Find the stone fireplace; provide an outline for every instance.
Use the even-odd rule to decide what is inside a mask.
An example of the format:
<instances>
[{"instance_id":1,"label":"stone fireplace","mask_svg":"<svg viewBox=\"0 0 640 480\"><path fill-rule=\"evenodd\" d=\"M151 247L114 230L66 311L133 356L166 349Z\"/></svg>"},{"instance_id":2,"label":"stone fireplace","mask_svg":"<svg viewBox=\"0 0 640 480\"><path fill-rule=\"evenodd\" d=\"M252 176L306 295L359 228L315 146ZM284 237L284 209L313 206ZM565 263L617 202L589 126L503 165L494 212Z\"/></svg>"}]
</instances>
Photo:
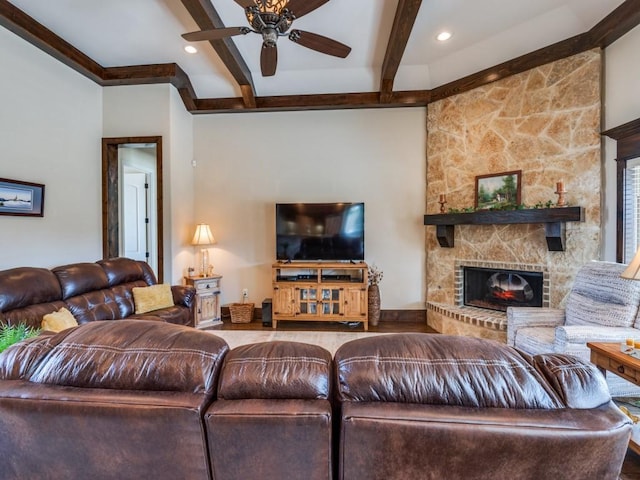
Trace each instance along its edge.
<instances>
[{"instance_id":1,"label":"stone fireplace","mask_svg":"<svg viewBox=\"0 0 640 480\"><path fill-rule=\"evenodd\" d=\"M564 251L548 251L544 224L456 224L453 236L455 243L450 246L439 246L435 225L425 226L427 323L441 333L467 335L506 341L506 307L511 306L506 300L496 309L482 308L488 292L479 292L475 304L464 305L463 266L496 271L473 282L486 286L488 282L494 286L493 296L502 290L510 291L509 295L525 299L529 293L518 292L519 274L534 292L542 290L542 306L562 308L578 269L587 262L600 257L601 199L601 50L593 49L430 104L427 109L427 173L426 214L432 215L440 213L439 196L446 195L445 210L466 211L474 206L476 176L521 170L521 202L525 207L557 201L556 183L562 180L567 191L566 199L569 205L584 208L584 221L566 223ZM537 279L527 277L530 272L542 273L542 288ZM503 283L512 280L505 290Z\"/></svg>"}]
</instances>

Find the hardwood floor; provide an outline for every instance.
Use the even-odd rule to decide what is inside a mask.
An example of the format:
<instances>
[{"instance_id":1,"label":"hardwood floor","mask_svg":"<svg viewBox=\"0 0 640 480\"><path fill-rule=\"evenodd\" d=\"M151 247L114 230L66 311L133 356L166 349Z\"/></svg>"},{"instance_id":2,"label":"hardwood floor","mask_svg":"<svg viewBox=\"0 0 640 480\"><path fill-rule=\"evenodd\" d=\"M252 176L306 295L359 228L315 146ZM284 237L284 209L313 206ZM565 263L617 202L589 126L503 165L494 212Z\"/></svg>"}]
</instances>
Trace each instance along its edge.
<instances>
[{"instance_id":1,"label":"hardwood floor","mask_svg":"<svg viewBox=\"0 0 640 480\"><path fill-rule=\"evenodd\" d=\"M278 330L287 331L303 331L307 330L330 331L362 331L364 330L361 324L351 326L341 323L283 321L278 324ZM370 326L368 331L384 333L416 332L431 333L439 333L426 325L426 322L412 322L408 321L394 322L386 322L382 321L376 326ZM619 480L635 480L640 479L640 455L635 454L632 450L628 450ZM250 323L231 323L229 318L223 318L223 325L210 329L214 330L272 330L271 326L263 326L261 319L255 320Z\"/></svg>"}]
</instances>

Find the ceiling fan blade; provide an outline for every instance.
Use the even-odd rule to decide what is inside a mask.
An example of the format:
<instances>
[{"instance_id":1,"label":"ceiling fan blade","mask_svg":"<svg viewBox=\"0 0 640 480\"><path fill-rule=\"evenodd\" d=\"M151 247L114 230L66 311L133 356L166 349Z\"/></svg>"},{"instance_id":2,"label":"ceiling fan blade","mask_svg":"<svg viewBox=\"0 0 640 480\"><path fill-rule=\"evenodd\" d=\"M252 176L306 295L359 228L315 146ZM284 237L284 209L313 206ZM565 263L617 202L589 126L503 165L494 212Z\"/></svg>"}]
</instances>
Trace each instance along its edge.
<instances>
[{"instance_id":1,"label":"ceiling fan blade","mask_svg":"<svg viewBox=\"0 0 640 480\"><path fill-rule=\"evenodd\" d=\"M303 46L322 53L342 58L344 58L349 55L351 49L350 47L330 38L309 32L298 30L292 30L289 36L290 40Z\"/></svg>"},{"instance_id":2,"label":"ceiling fan blade","mask_svg":"<svg viewBox=\"0 0 640 480\"><path fill-rule=\"evenodd\" d=\"M188 41L195 41L214 40L237 35L250 33L250 29L246 27L230 27L226 28L221 28L187 33L182 35L183 38Z\"/></svg>"},{"instance_id":3,"label":"ceiling fan blade","mask_svg":"<svg viewBox=\"0 0 640 480\"><path fill-rule=\"evenodd\" d=\"M253 6L257 5L256 4L253 0L235 0L235 2L241 6L241 7L246 8Z\"/></svg>"},{"instance_id":4,"label":"ceiling fan blade","mask_svg":"<svg viewBox=\"0 0 640 480\"><path fill-rule=\"evenodd\" d=\"M307 14L323 5L330 0L290 0L284 8L288 9L297 19Z\"/></svg>"},{"instance_id":5,"label":"ceiling fan blade","mask_svg":"<svg viewBox=\"0 0 640 480\"><path fill-rule=\"evenodd\" d=\"M269 46L263 43L261 54L260 62L262 74L265 77L271 76L275 75L277 64L277 45Z\"/></svg>"}]
</instances>

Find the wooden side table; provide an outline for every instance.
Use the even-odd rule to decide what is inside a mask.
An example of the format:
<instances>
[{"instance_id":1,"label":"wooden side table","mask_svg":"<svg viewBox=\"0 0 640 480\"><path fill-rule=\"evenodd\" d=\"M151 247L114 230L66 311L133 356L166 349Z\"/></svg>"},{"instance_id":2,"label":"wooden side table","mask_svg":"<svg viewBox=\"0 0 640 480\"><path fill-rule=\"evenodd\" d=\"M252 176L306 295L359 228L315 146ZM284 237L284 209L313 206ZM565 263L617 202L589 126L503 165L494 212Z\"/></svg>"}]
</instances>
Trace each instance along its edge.
<instances>
[{"instance_id":1,"label":"wooden side table","mask_svg":"<svg viewBox=\"0 0 640 480\"><path fill-rule=\"evenodd\" d=\"M192 286L196 289L195 320L195 328L202 329L222 324L220 298L221 290L220 285L221 275L212 274L205 277L185 277L186 284Z\"/></svg>"},{"instance_id":2,"label":"wooden side table","mask_svg":"<svg viewBox=\"0 0 640 480\"><path fill-rule=\"evenodd\" d=\"M591 342L587 344L591 351L590 358L591 362L595 365L606 375L606 372L611 372L637 385L640 385L640 359L631 356L620 351L620 343L611 343ZM640 455L640 445L632 439L628 447L636 453Z\"/></svg>"}]
</instances>

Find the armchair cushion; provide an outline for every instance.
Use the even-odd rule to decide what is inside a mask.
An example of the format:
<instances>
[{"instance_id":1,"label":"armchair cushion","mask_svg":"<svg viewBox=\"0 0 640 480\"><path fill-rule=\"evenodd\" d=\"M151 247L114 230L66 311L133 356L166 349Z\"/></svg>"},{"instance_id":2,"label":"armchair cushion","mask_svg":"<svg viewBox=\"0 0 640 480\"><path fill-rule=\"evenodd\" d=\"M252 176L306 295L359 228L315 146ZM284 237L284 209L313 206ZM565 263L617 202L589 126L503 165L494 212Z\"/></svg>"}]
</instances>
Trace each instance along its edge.
<instances>
[{"instance_id":1,"label":"armchair cushion","mask_svg":"<svg viewBox=\"0 0 640 480\"><path fill-rule=\"evenodd\" d=\"M565 311L562 309L533 307L508 307L507 312L507 322L508 326L507 333L507 344L513 346L516 344L516 336L519 329L531 327L553 327L563 325L565 321Z\"/></svg>"},{"instance_id":2,"label":"armchair cushion","mask_svg":"<svg viewBox=\"0 0 640 480\"><path fill-rule=\"evenodd\" d=\"M566 325L599 325L613 327L632 327L637 313L640 300L640 282L633 281L621 278L620 275L626 267L625 265L611 262L599 262L593 261L581 268L577 275L566 305Z\"/></svg>"},{"instance_id":3,"label":"armchair cushion","mask_svg":"<svg viewBox=\"0 0 640 480\"><path fill-rule=\"evenodd\" d=\"M528 327L519 329L514 341L513 346L529 354L533 354L545 352L556 352L555 345L555 327Z\"/></svg>"}]
</instances>

